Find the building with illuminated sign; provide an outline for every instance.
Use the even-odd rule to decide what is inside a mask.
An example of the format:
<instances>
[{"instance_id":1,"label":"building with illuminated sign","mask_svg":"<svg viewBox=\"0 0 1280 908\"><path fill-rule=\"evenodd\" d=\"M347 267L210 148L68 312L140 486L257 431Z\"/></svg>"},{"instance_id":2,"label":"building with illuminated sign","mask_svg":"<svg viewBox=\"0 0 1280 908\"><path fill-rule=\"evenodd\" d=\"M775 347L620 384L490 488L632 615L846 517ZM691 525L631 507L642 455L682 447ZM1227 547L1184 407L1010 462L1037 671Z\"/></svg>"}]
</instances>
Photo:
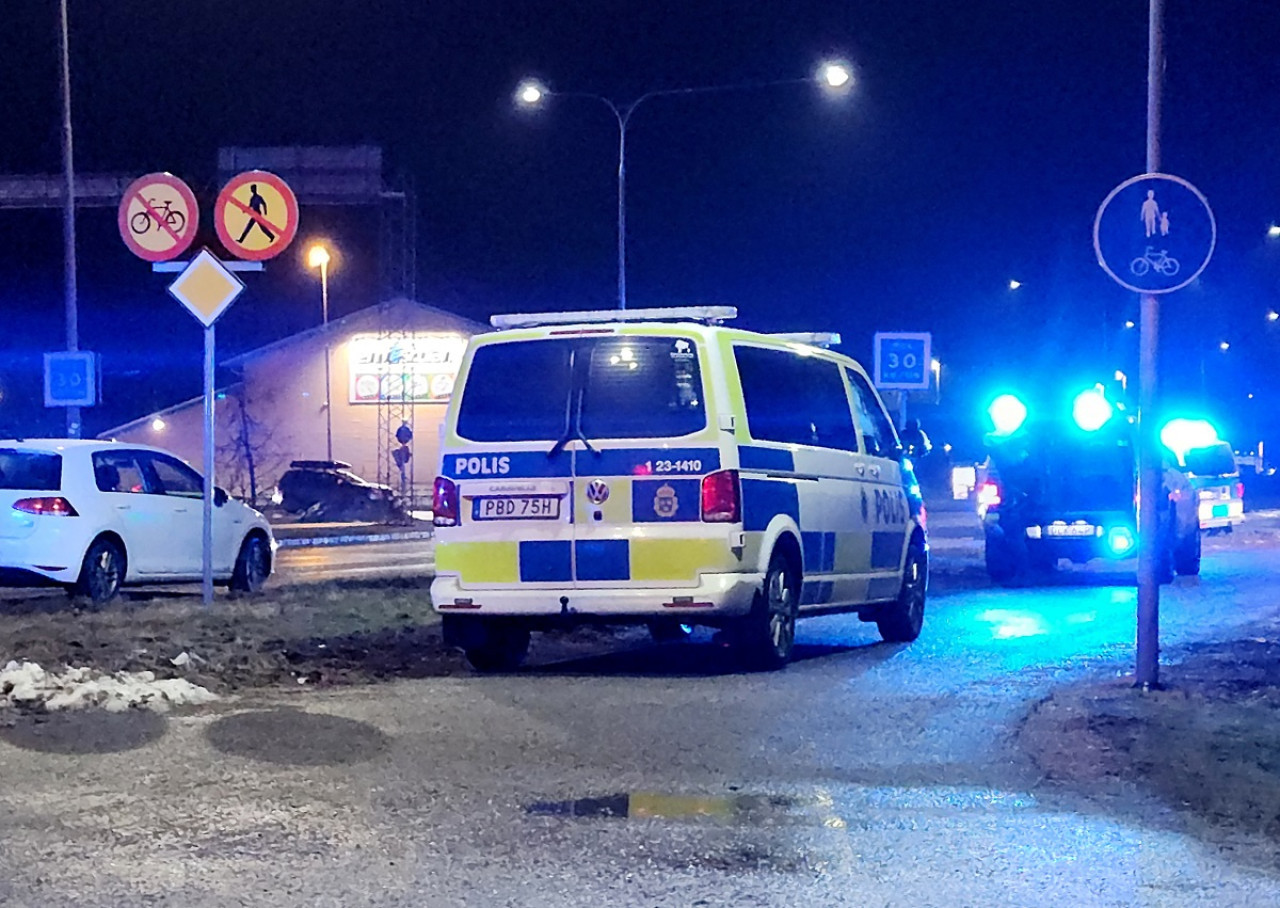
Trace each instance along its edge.
<instances>
[{"instance_id":1,"label":"building with illuminated sign","mask_svg":"<svg viewBox=\"0 0 1280 908\"><path fill-rule=\"evenodd\" d=\"M362 310L218 364L236 380L219 391L215 405L216 481L238 497L264 502L291 460L333 460L349 463L357 474L427 498L438 458L440 427L468 338L486 327L435 307L400 299ZM202 398L197 398L104 432L101 436L165 447L200 468L202 464ZM325 419L325 351L329 356L329 419ZM404 447L395 435L408 425L413 439ZM411 459L395 455L407 447ZM331 431L332 457L327 456Z\"/></svg>"}]
</instances>

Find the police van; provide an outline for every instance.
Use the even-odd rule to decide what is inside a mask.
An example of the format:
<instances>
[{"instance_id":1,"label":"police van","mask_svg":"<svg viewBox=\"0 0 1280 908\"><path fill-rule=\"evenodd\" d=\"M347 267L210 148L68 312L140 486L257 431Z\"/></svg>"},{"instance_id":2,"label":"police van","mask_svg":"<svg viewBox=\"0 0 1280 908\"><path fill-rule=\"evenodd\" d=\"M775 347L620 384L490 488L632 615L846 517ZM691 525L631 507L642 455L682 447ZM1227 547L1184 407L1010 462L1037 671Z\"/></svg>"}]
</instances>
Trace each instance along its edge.
<instances>
[{"instance_id":1,"label":"police van","mask_svg":"<svg viewBox=\"0 0 1280 908\"><path fill-rule=\"evenodd\" d=\"M677 638L695 624L721 629L749 667L775 670L790 661L797 617L853 610L889 641L913 641L921 631L927 584L928 554L923 501L882 402L860 364L827 348L836 336L758 334L725 326L737 313L731 306L494 316L495 332L474 336L466 350L444 424L440 470L433 491L437 575L431 587L432 604L442 617L446 643L461 648L478 671L516 667L527 652L531 632L592 622L646 624L657 639Z\"/></svg>"}]
</instances>

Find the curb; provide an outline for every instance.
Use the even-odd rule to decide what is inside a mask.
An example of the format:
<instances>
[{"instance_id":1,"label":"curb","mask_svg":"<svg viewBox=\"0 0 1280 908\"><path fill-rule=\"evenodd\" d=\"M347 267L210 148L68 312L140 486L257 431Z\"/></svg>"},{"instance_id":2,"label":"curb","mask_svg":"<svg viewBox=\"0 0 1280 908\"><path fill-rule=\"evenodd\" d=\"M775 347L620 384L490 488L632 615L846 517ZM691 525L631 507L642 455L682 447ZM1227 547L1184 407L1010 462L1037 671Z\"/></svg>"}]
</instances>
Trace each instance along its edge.
<instances>
[{"instance_id":1,"label":"curb","mask_svg":"<svg viewBox=\"0 0 1280 908\"><path fill-rule=\"evenodd\" d=\"M277 548L314 547L425 540L433 538L433 531L407 531L376 534L359 534L276 539Z\"/></svg>"}]
</instances>

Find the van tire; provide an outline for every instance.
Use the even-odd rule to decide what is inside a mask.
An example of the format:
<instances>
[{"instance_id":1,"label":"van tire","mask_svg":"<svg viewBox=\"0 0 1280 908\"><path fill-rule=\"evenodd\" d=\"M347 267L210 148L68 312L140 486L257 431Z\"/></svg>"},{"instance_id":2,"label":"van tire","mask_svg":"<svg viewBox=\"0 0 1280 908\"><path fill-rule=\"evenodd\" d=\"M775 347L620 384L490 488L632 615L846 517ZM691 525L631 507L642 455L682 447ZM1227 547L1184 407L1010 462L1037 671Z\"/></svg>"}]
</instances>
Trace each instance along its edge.
<instances>
[{"instance_id":1,"label":"van tire","mask_svg":"<svg viewBox=\"0 0 1280 908\"><path fill-rule=\"evenodd\" d=\"M897 600L890 605L884 606L876 615L877 628L884 642L907 643L917 640L923 626L928 579L927 554L921 541L914 537L908 547L904 563L903 580Z\"/></svg>"},{"instance_id":2,"label":"van tire","mask_svg":"<svg viewBox=\"0 0 1280 908\"><path fill-rule=\"evenodd\" d=\"M512 671L519 667L526 657L530 643L530 632L527 626L517 621L490 620L484 629L483 638L472 641L464 650L465 656L474 670L485 673Z\"/></svg>"},{"instance_id":3,"label":"van tire","mask_svg":"<svg viewBox=\"0 0 1280 908\"><path fill-rule=\"evenodd\" d=\"M800 571L784 552L774 550L761 588L757 591L751 612L739 621L736 635L741 660L746 669L758 671L776 671L786 666L793 654L801 578Z\"/></svg>"}]
</instances>

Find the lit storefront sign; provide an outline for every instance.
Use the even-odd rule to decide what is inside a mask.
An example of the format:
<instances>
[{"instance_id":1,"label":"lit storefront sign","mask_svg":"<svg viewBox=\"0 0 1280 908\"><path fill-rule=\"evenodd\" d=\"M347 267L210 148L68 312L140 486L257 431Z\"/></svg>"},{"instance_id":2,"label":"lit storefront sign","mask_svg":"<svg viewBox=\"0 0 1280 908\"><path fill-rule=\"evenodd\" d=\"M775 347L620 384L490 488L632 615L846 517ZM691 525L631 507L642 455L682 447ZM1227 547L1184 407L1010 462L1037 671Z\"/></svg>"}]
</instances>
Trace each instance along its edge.
<instances>
[{"instance_id":1,"label":"lit storefront sign","mask_svg":"<svg viewBox=\"0 0 1280 908\"><path fill-rule=\"evenodd\" d=\"M418 334L390 337L362 333L351 338L348 347L350 369L349 382L349 402L355 404L387 402L427 403L446 402L452 393L467 339L457 334Z\"/></svg>"}]
</instances>

